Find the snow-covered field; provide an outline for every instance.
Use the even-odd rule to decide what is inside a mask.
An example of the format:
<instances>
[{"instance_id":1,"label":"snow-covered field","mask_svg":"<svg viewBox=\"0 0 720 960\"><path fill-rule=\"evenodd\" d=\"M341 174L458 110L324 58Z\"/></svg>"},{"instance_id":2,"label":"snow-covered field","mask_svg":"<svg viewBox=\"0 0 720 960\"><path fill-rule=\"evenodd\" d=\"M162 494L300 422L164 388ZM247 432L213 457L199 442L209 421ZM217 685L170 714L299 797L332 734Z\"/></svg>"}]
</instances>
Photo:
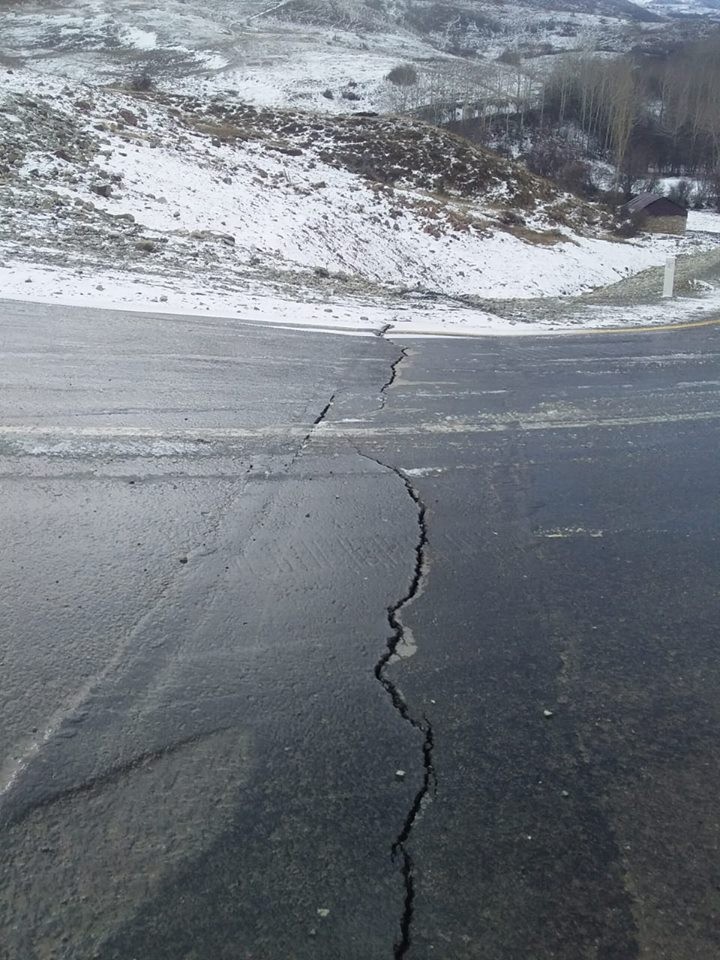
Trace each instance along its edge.
<instances>
[{"instance_id":1,"label":"snow-covered field","mask_svg":"<svg viewBox=\"0 0 720 960\"><path fill-rule=\"evenodd\" d=\"M700 211L690 210L688 214L688 219L687 228L690 233L695 233L720 234L720 213L709 211Z\"/></svg>"}]
</instances>

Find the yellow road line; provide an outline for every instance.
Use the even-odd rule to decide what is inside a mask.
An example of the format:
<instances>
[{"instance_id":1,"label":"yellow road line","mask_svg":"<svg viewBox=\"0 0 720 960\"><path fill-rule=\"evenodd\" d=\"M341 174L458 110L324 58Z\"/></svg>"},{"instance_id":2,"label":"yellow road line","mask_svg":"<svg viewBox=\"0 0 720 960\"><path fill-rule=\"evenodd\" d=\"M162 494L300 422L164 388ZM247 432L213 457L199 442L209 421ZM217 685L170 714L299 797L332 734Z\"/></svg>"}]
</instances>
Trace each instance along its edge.
<instances>
[{"instance_id":1,"label":"yellow road line","mask_svg":"<svg viewBox=\"0 0 720 960\"><path fill-rule=\"evenodd\" d=\"M624 328L620 327L597 328L568 331L577 334L582 334L586 335L593 334L641 333L645 333L659 331L671 331L716 325L720 325L720 317L716 317L711 319L692 321L683 323L641 326Z\"/></svg>"},{"instance_id":2,"label":"yellow road line","mask_svg":"<svg viewBox=\"0 0 720 960\"><path fill-rule=\"evenodd\" d=\"M720 325L720 316L715 318L681 323L626 327L619 326L600 328L557 328L519 335L505 332L482 332L443 330L433 331L413 331L393 328L386 333L389 340L398 339L446 339L450 338L465 339L512 339L521 342L527 338L542 338L546 339L568 337L606 334L647 333L658 331L671 331ZM258 325L272 325L257 321Z\"/></svg>"}]
</instances>

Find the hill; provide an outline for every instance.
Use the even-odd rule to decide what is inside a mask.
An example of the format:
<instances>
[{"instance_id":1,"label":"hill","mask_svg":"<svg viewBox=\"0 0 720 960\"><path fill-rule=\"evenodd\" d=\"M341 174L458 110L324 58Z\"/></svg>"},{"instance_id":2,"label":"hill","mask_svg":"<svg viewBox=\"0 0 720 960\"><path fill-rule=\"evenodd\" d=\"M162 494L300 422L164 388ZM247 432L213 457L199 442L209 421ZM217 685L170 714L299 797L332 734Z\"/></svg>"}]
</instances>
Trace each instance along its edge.
<instances>
[{"instance_id":1,"label":"hill","mask_svg":"<svg viewBox=\"0 0 720 960\"><path fill-rule=\"evenodd\" d=\"M76 85L21 71L7 74L0 109L0 258L19 269L42 266L65 272L61 285L111 273L126 285L150 284L156 300L176 290L233 295L255 289L274 289L297 299L329 300L353 295L381 302L408 294L439 297L525 297L574 293L614 280L659 261L663 245L614 243L605 232L607 221L599 208L582 203L514 163L424 123L368 115L320 116L299 111L262 109L227 101Z\"/></svg>"},{"instance_id":2,"label":"hill","mask_svg":"<svg viewBox=\"0 0 720 960\"><path fill-rule=\"evenodd\" d=\"M582 201L516 163L438 127L396 115L409 78L422 72L422 88L435 97L449 75L453 83L491 84L500 99L512 96L519 65L499 53L510 38L531 37L530 0L495 5L497 42L483 53L453 50L453 34L423 16L461 8L417 3L283 3L171 0L160 9L117 0L110 15L102 0L81 0L69 8L38 0L1 1L4 28L0 41L0 279L6 296L137 304L234 313L255 309L257 296L283 298L291 317L310 304L333 320L342 315L376 318L382 325L391 314L499 299L573 295L657 264L677 242L658 238L619 243L609 232L610 219L600 206ZM573 21L581 29L652 31L664 23L623 0L600 0L589 8L574 0L559 0L563 14L548 11L547 29L576 44L564 24ZM465 5L476 20L452 20L477 39L480 12L492 4Z\"/></svg>"},{"instance_id":3,"label":"hill","mask_svg":"<svg viewBox=\"0 0 720 960\"><path fill-rule=\"evenodd\" d=\"M161 5L139 5L128 0L114 0L111 13L103 0L81 0L71 5L42 0L0 0L4 28L0 36L0 65L30 67L51 74L97 83L124 81L132 71L149 71L158 86L172 92L195 93L235 92L243 100L267 106L295 105L328 112L346 112L349 104L365 110L393 110L396 92L386 78L393 67L405 62L454 72L467 66L487 72L489 82L501 89L504 74L510 86L516 70L501 61L508 47L526 58L546 58L574 50L623 51L676 28L671 17L629 0L452 0L446 3L426 0L293 0L277 3L254 0L169 0ZM696 29L683 21L683 30Z\"/></svg>"}]
</instances>

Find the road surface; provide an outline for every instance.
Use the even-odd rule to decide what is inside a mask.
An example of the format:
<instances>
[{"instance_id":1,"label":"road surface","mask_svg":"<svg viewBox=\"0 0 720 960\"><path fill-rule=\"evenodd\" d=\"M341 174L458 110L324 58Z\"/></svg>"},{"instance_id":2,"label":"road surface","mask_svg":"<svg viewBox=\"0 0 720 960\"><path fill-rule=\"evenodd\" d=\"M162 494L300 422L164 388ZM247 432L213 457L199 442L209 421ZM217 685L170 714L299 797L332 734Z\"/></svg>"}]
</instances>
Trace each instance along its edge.
<instances>
[{"instance_id":1,"label":"road surface","mask_svg":"<svg viewBox=\"0 0 720 960\"><path fill-rule=\"evenodd\" d=\"M226 320L149 316L4 303L2 309L0 636L0 956L5 960L381 960L395 956L419 960L707 960L720 954L720 735L718 425L720 417L720 328L489 340L389 340L272 329Z\"/></svg>"}]
</instances>

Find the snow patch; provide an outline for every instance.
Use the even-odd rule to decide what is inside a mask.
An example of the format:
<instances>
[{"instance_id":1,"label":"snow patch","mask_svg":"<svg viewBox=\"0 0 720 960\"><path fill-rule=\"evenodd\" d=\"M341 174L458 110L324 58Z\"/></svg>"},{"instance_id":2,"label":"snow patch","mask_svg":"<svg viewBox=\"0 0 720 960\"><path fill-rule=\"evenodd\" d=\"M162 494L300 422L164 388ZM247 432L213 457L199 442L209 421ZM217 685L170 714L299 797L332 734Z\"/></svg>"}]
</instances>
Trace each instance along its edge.
<instances>
[{"instance_id":1,"label":"snow patch","mask_svg":"<svg viewBox=\"0 0 720 960\"><path fill-rule=\"evenodd\" d=\"M156 49L158 45L158 38L157 33L151 30L145 30L132 26L123 26L119 32L119 41L126 47L142 51L151 51Z\"/></svg>"},{"instance_id":2,"label":"snow patch","mask_svg":"<svg viewBox=\"0 0 720 960\"><path fill-rule=\"evenodd\" d=\"M720 213L709 211L701 211L689 210L687 226L688 231L716 234L720 234Z\"/></svg>"}]
</instances>

